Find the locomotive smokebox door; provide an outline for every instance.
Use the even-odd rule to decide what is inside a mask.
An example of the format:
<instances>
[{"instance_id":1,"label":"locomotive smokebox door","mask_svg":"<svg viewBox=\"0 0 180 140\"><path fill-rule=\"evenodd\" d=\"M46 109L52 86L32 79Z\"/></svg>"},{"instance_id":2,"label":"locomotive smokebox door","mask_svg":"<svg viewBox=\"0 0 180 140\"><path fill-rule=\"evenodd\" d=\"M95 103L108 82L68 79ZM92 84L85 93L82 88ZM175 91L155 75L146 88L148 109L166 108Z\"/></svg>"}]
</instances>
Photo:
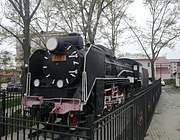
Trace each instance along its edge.
<instances>
[{"instance_id":1,"label":"locomotive smokebox door","mask_svg":"<svg viewBox=\"0 0 180 140\"><path fill-rule=\"evenodd\" d=\"M30 57L29 62L29 71L31 74L31 82L30 93L34 90L35 86L33 84L34 80L37 79L41 79L45 76L43 72L43 68L42 63L43 63L44 57L47 52L43 50L36 50L38 51L34 52L32 56Z\"/></svg>"},{"instance_id":2,"label":"locomotive smokebox door","mask_svg":"<svg viewBox=\"0 0 180 140\"><path fill-rule=\"evenodd\" d=\"M104 107L104 83L97 80L99 78L104 78L105 76L105 55L104 51L100 48L95 46L92 46L87 56L86 66L87 78L87 84L88 82L87 88L87 92L88 94L93 92L95 93L94 98L95 102L94 105L96 109L96 114L101 114ZM95 86L98 85L100 86Z\"/></svg>"}]
</instances>

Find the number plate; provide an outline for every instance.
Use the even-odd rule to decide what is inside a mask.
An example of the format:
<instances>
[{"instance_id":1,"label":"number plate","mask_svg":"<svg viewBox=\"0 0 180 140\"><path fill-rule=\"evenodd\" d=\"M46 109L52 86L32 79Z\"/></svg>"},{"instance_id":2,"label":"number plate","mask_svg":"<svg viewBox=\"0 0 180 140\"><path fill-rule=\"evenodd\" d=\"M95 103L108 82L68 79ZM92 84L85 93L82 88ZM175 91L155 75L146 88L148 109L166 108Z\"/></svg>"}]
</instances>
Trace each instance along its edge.
<instances>
[{"instance_id":1,"label":"number plate","mask_svg":"<svg viewBox=\"0 0 180 140\"><path fill-rule=\"evenodd\" d=\"M67 56L65 55L53 55L52 57L52 61L66 61L67 60Z\"/></svg>"}]
</instances>

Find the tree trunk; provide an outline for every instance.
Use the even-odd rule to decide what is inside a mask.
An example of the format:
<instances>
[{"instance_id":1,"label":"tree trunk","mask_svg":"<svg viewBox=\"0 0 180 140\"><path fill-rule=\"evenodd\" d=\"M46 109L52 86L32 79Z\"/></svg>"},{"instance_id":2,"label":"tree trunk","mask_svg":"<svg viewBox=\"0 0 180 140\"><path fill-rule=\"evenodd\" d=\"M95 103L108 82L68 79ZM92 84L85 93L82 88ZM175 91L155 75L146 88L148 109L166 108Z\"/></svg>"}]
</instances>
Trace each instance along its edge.
<instances>
[{"instance_id":1,"label":"tree trunk","mask_svg":"<svg viewBox=\"0 0 180 140\"><path fill-rule=\"evenodd\" d=\"M21 27L22 27L23 31L23 35L21 34L20 36L15 34L14 31L12 31L0 24L1 27L8 32L20 42L22 46L24 58L23 56L23 63L21 69L22 70L21 77L22 90L24 94L26 87L26 82L28 69L29 65L28 60L29 62L30 51L31 47L30 46L30 23L41 2L41 0L39 0L36 6L31 8L31 12L30 10L30 6L33 6L30 4L30 0L8 0L8 1L12 6L16 16L17 13L17 20L11 18L14 18L14 13L12 16L11 15L9 19ZM22 40L23 37L23 42ZM22 18L22 22L21 20Z\"/></svg>"},{"instance_id":2,"label":"tree trunk","mask_svg":"<svg viewBox=\"0 0 180 140\"><path fill-rule=\"evenodd\" d=\"M21 79L22 89L22 93L25 93L26 91L26 81L27 77L26 73L27 73L25 68L26 67L22 66L21 71L22 71L21 75Z\"/></svg>"},{"instance_id":3,"label":"tree trunk","mask_svg":"<svg viewBox=\"0 0 180 140\"><path fill-rule=\"evenodd\" d=\"M155 80L155 70L154 70L155 68L154 64L154 60L150 60L151 64L151 70L152 78L152 82L156 81Z\"/></svg>"},{"instance_id":4,"label":"tree trunk","mask_svg":"<svg viewBox=\"0 0 180 140\"><path fill-rule=\"evenodd\" d=\"M29 63L28 60L29 62L30 50L30 31L29 33L30 25L30 17L29 12L30 14L30 8L29 10L30 5L29 0L25 0L27 1L24 1L24 5L25 15L23 20L24 24L24 28L23 32L24 36L23 42L23 46L22 46L24 54L24 64L22 68L22 76L21 80L22 84L22 90L23 92L27 92L26 89L27 71L28 72Z\"/></svg>"},{"instance_id":5,"label":"tree trunk","mask_svg":"<svg viewBox=\"0 0 180 140\"><path fill-rule=\"evenodd\" d=\"M29 39L24 39L23 41L23 45L24 57L24 61L23 59L24 63L22 67L22 78L21 76L22 90L24 94L26 91L26 83L28 70L29 64L28 60L29 62L30 50L30 46Z\"/></svg>"},{"instance_id":6,"label":"tree trunk","mask_svg":"<svg viewBox=\"0 0 180 140\"><path fill-rule=\"evenodd\" d=\"M90 25L88 31L89 29L88 34L88 36L90 44L94 44L94 36L90 28L91 28Z\"/></svg>"}]
</instances>

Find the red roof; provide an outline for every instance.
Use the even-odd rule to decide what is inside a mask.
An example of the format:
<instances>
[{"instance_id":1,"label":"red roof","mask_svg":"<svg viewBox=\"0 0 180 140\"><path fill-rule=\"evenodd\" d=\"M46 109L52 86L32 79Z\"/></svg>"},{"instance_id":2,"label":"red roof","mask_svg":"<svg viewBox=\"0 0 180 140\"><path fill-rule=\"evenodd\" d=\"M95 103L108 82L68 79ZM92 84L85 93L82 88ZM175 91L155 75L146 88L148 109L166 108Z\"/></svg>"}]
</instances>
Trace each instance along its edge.
<instances>
[{"instance_id":1,"label":"red roof","mask_svg":"<svg viewBox=\"0 0 180 140\"><path fill-rule=\"evenodd\" d=\"M165 58L167 57L158 57L156 61L156 64L168 64L169 66L170 63L168 59Z\"/></svg>"},{"instance_id":2,"label":"red roof","mask_svg":"<svg viewBox=\"0 0 180 140\"><path fill-rule=\"evenodd\" d=\"M0 77L11 77L16 74L15 73L14 71L10 71L0 70Z\"/></svg>"}]
</instances>

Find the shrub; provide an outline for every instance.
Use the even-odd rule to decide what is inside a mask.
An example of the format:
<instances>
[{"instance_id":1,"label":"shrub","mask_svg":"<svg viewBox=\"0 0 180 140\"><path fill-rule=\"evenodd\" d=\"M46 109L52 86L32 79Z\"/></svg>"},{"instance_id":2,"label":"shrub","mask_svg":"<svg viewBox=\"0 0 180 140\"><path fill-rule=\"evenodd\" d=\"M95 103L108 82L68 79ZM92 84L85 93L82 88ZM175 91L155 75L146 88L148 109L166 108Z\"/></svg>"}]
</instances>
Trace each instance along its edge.
<instances>
[{"instance_id":1,"label":"shrub","mask_svg":"<svg viewBox=\"0 0 180 140\"><path fill-rule=\"evenodd\" d=\"M175 79L164 79L166 85L175 85Z\"/></svg>"}]
</instances>

